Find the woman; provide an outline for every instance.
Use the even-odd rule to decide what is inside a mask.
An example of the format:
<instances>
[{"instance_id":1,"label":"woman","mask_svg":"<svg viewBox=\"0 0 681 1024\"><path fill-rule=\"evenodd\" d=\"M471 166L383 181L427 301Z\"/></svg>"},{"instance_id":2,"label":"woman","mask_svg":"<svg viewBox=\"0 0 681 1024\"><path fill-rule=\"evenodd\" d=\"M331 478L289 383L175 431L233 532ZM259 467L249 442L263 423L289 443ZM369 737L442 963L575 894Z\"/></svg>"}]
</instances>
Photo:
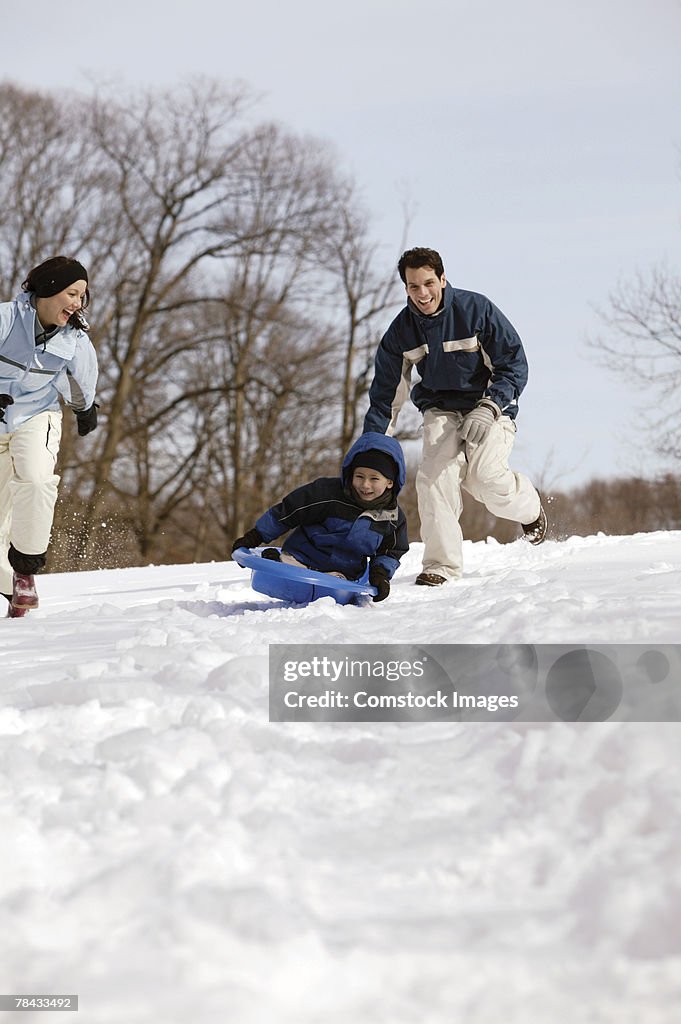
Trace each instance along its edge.
<instances>
[{"instance_id":1,"label":"woman","mask_svg":"<svg viewBox=\"0 0 681 1024\"><path fill-rule=\"evenodd\" d=\"M95 395L97 376L97 357L87 334L88 326L81 312L89 302L88 272L77 260L56 255L30 271L15 301L0 304L0 591L10 603L9 616L20 616L39 605L33 576L45 567L59 480L55 470L61 434L60 397L77 415L79 435L84 436L97 426Z\"/></svg>"}]
</instances>

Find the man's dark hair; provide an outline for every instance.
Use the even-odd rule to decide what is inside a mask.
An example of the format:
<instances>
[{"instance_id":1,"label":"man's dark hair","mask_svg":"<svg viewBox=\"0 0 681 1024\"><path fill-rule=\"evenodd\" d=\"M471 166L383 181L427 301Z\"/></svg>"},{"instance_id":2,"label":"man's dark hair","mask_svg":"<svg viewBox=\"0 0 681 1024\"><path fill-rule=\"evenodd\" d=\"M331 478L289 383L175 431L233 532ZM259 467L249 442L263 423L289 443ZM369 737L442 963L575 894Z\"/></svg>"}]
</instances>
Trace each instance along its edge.
<instances>
[{"instance_id":1,"label":"man's dark hair","mask_svg":"<svg viewBox=\"0 0 681 1024\"><path fill-rule=\"evenodd\" d=\"M406 285L406 268L417 269L424 267L430 267L439 278L444 274L444 268L442 259L438 252L432 249L423 247L417 247L405 251L400 258L398 264L398 271L401 279Z\"/></svg>"}]
</instances>

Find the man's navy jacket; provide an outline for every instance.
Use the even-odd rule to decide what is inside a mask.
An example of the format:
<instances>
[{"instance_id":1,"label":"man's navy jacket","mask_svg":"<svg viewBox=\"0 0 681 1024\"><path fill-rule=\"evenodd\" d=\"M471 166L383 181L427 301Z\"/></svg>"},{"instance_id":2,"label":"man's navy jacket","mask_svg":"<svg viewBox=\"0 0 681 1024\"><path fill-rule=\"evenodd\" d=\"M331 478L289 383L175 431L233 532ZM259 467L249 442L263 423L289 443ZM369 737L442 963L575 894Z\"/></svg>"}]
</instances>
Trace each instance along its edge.
<instances>
[{"instance_id":1,"label":"man's navy jacket","mask_svg":"<svg viewBox=\"0 0 681 1024\"><path fill-rule=\"evenodd\" d=\"M412 369L415 365L420 378L411 391L411 399L422 413L432 408L469 412L482 396L493 400L506 416L515 419L518 409L516 401L527 383L528 367L521 339L508 319L485 295L454 288L446 283L441 311L432 316L421 315L410 301L390 325L377 350L374 379L369 392L370 406L364 424L365 431L393 432L398 414L409 393Z\"/></svg>"}]
</instances>

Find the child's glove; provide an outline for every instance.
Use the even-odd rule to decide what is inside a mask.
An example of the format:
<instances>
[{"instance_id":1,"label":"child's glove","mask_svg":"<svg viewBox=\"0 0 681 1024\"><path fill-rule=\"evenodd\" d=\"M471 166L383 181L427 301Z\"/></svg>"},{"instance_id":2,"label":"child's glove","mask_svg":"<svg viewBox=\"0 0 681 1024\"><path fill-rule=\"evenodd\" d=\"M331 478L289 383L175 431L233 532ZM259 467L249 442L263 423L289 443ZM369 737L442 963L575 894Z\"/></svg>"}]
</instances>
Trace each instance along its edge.
<instances>
[{"instance_id":1,"label":"child's glove","mask_svg":"<svg viewBox=\"0 0 681 1024\"><path fill-rule=\"evenodd\" d=\"M14 399L10 395L6 394L0 394L0 422L5 422L4 410L10 405L14 403Z\"/></svg>"},{"instance_id":2,"label":"child's glove","mask_svg":"<svg viewBox=\"0 0 681 1024\"><path fill-rule=\"evenodd\" d=\"M369 583L377 589L377 594L372 598L373 602L379 602L387 598L390 592L390 584L387 571L383 566L378 565L370 567L369 576Z\"/></svg>"},{"instance_id":3,"label":"child's glove","mask_svg":"<svg viewBox=\"0 0 681 1024\"><path fill-rule=\"evenodd\" d=\"M237 548L253 548L263 543L263 538L256 528L252 528L243 535L235 540L232 545L231 551L232 555Z\"/></svg>"}]
</instances>

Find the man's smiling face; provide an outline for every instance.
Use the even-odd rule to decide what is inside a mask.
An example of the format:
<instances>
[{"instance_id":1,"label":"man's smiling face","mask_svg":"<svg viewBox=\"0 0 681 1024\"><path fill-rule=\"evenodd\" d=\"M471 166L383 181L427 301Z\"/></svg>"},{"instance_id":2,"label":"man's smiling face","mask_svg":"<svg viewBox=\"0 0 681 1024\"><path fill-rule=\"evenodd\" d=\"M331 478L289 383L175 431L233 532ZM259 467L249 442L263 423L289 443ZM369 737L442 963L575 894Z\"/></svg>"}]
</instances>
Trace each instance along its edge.
<instances>
[{"instance_id":1,"label":"man's smiling face","mask_svg":"<svg viewBox=\"0 0 681 1024\"><path fill-rule=\"evenodd\" d=\"M406 282L405 284L407 295L417 309L424 315L433 315L439 309L446 280L445 275L438 277L431 267L426 266L415 269L407 267L405 271Z\"/></svg>"}]
</instances>

